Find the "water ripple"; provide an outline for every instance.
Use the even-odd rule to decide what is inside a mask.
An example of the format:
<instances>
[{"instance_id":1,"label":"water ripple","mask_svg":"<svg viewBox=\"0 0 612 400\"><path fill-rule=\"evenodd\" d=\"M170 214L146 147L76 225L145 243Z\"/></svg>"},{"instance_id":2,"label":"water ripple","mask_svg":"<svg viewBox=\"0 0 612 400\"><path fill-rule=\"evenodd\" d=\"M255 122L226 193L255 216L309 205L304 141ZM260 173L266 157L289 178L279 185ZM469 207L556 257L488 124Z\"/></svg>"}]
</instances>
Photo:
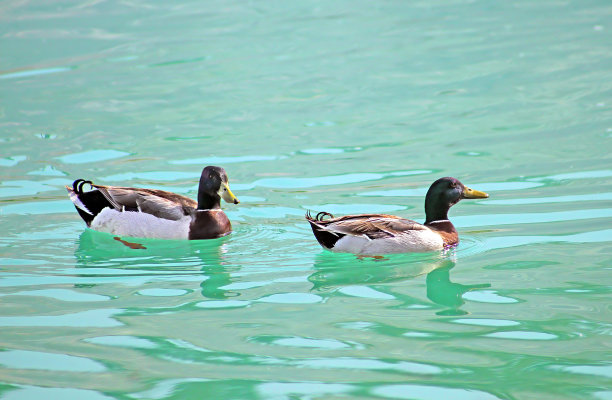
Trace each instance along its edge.
<instances>
[{"instance_id":1,"label":"water ripple","mask_svg":"<svg viewBox=\"0 0 612 400\"><path fill-rule=\"evenodd\" d=\"M84 400L116 400L116 398L104 395L96 391L92 390L72 388L62 388L44 387L25 385L17 385L15 390L10 390L2 393L2 400L18 400L41 399Z\"/></svg>"},{"instance_id":2,"label":"water ripple","mask_svg":"<svg viewBox=\"0 0 612 400\"><path fill-rule=\"evenodd\" d=\"M566 366L556 365L552 365L548 368L555 370L558 370L572 373L573 374L578 374L598 376L612 379L612 364L608 364L602 365L570 365Z\"/></svg>"},{"instance_id":3,"label":"water ripple","mask_svg":"<svg viewBox=\"0 0 612 400\"><path fill-rule=\"evenodd\" d=\"M214 157L195 158L169 161L170 164L181 165L220 165L236 163L240 163L262 161L272 161L286 158L285 156L267 155L248 155L246 156L236 156Z\"/></svg>"},{"instance_id":4,"label":"water ripple","mask_svg":"<svg viewBox=\"0 0 612 400\"><path fill-rule=\"evenodd\" d=\"M16 72L0 72L0 79L9 79L22 78L34 76L50 74L70 71L75 69L76 67L71 66L69 67L54 67L28 70Z\"/></svg>"},{"instance_id":5,"label":"water ripple","mask_svg":"<svg viewBox=\"0 0 612 400\"><path fill-rule=\"evenodd\" d=\"M501 399L489 393L471 389L451 388L432 386L409 384L396 384L392 385L383 385L372 389L372 394L387 398L398 399L424 400L437 399L470 400L501 400Z\"/></svg>"},{"instance_id":6,"label":"water ripple","mask_svg":"<svg viewBox=\"0 0 612 400\"><path fill-rule=\"evenodd\" d=\"M324 396L345 395L353 390L354 386L349 384L333 383L307 382L298 382L294 383L286 382L265 382L257 385L256 390L262 399L277 400L287 400L299 397L300 398L317 398Z\"/></svg>"},{"instance_id":7,"label":"water ripple","mask_svg":"<svg viewBox=\"0 0 612 400\"><path fill-rule=\"evenodd\" d=\"M487 200L486 204L501 205L513 205L536 204L562 203L567 202L601 201L606 200L612 200L612 192L605 193L594 193L578 195L556 196L549 197L527 198L510 199L494 200L496 199ZM477 203L481 205L486 203Z\"/></svg>"},{"instance_id":8,"label":"water ripple","mask_svg":"<svg viewBox=\"0 0 612 400\"><path fill-rule=\"evenodd\" d=\"M36 296L53 298L61 301L78 302L91 302L106 301L111 299L111 297L96 294L86 293L65 289L38 289L36 290L23 291L12 293L8 293L0 294L0 296Z\"/></svg>"},{"instance_id":9,"label":"water ripple","mask_svg":"<svg viewBox=\"0 0 612 400\"><path fill-rule=\"evenodd\" d=\"M148 172L127 172L101 177L99 179L110 182L115 181L145 180L146 181L171 181L171 182L179 180L192 180L196 181L199 179L201 171L195 172L167 171L150 171Z\"/></svg>"},{"instance_id":10,"label":"water ripple","mask_svg":"<svg viewBox=\"0 0 612 400\"><path fill-rule=\"evenodd\" d=\"M153 288L148 289L142 289L137 292L139 295L157 297L170 297L181 296L190 292L188 290L180 289L175 289Z\"/></svg>"},{"instance_id":11,"label":"water ripple","mask_svg":"<svg viewBox=\"0 0 612 400\"><path fill-rule=\"evenodd\" d=\"M524 331L505 331L499 332L490 333L483 336L489 337L505 339L526 340L553 340L558 338L557 335L542 332Z\"/></svg>"},{"instance_id":12,"label":"water ripple","mask_svg":"<svg viewBox=\"0 0 612 400\"><path fill-rule=\"evenodd\" d=\"M49 180L43 181L16 180L4 181L0 183L0 197L14 197L27 196L45 192L57 190L56 186L67 184L69 180L63 179L53 179Z\"/></svg>"},{"instance_id":13,"label":"water ripple","mask_svg":"<svg viewBox=\"0 0 612 400\"><path fill-rule=\"evenodd\" d=\"M282 346L304 348L313 348L327 350L336 350L354 348L363 348L366 346L353 342L347 342L334 339L326 339L308 338L296 336L279 336L264 335L260 336L256 336L249 338L249 341L258 343Z\"/></svg>"},{"instance_id":14,"label":"water ripple","mask_svg":"<svg viewBox=\"0 0 612 400\"><path fill-rule=\"evenodd\" d=\"M207 301L203 301L196 304L196 307L204 308L209 309L222 309L239 308L246 307L251 305L251 301L237 300L211 300Z\"/></svg>"},{"instance_id":15,"label":"water ripple","mask_svg":"<svg viewBox=\"0 0 612 400\"><path fill-rule=\"evenodd\" d=\"M333 186L379 180L389 177L417 175L431 173L433 170L408 170L406 171L395 171L384 173L351 173L347 174L323 176L308 178L290 177L284 178L266 178L257 180L247 186L251 188L256 187L281 188L289 189L308 188L335 185Z\"/></svg>"},{"instance_id":16,"label":"water ripple","mask_svg":"<svg viewBox=\"0 0 612 400\"><path fill-rule=\"evenodd\" d=\"M347 357L339 357L335 358L313 358L296 362L296 364L302 367L315 368L340 369L375 370L383 370L398 371L413 374L439 374L443 372L442 368L432 365L405 361L391 362L374 359L363 359Z\"/></svg>"},{"instance_id":17,"label":"water ripple","mask_svg":"<svg viewBox=\"0 0 612 400\"><path fill-rule=\"evenodd\" d=\"M182 379L169 379L156 383L153 388L143 391L135 393L131 393L130 397L141 399L166 399L172 396L176 393L178 386L188 383L193 383L208 382L208 379L192 378L186 378ZM84 400L89 400L88 398L84 398Z\"/></svg>"},{"instance_id":18,"label":"water ripple","mask_svg":"<svg viewBox=\"0 0 612 400\"><path fill-rule=\"evenodd\" d=\"M312 148L308 149L304 149L299 151L300 153L307 154L338 154L343 153L346 151L344 149L338 148Z\"/></svg>"},{"instance_id":19,"label":"water ripple","mask_svg":"<svg viewBox=\"0 0 612 400\"><path fill-rule=\"evenodd\" d=\"M367 203L359 204L355 203L349 204L337 204L308 205L302 205L302 209L313 210L324 210L327 212L334 214L343 215L365 213L386 213L408 209L408 207L400 205L379 204L371 203Z\"/></svg>"},{"instance_id":20,"label":"water ripple","mask_svg":"<svg viewBox=\"0 0 612 400\"><path fill-rule=\"evenodd\" d=\"M258 299L258 301L266 303L294 304L307 304L318 303L323 301L322 297L314 294L308 293L275 293Z\"/></svg>"},{"instance_id":21,"label":"water ripple","mask_svg":"<svg viewBox=\"0 0 612 400\"><path fill-rule=\"evenodd\" d=\"M384 174L366 173L354 173L350 174L314 177L316 178L299 178L295 177L287 178L266 178L255 181L252 185L256 186L272 188L284 188L288 189L307 188L334 185L333 186L354 183L358 183L367 181L378 180L384 178Z\"/></svg>"},{"instance_id":22,"label":"water ripple","mask_svg":"<svg viewBox=\"0 0 612 400\"><path fill-rule=\"evenodd\" d=\"M10 157L0 158L0 167L12 167L23 161L24 161L28 158L24 155L18 155Z\"/></svg>"},{"instance_id":23,"label":"water ripple","mask_svg":"<svg viewBox=\"0 0 612 400\"><path fill-rule=\"evenodd\" d=\"M520 323L516 321L510 320L491 319L481 318L461 318L453 320L454 323L479 326L498 327L513 326L520 325Z\"/></svg>"},{"instance_id":24,"label":"water ripple","mask_svg":"<svg viewBox=\"0 0 612 400\"><path fill-rule=\"evenodd\" d=\"M482 239L477 246L469 251L470 254L483 253L491 250L522 246L538 243L593 243L608 242L612 241L612 229L598 231L584 232L570 235L546 236L507 236Z\"/></svg>"},{"instance_id":25,"label":"water ripple","mask_svg":"<svg viewBox=\"0 0 612 400\"><path fill-rule=\"evenodd\" d=\"M75 153L66 155L65 156L57 157L60 161L66 164L81 164L97 162L109 160L124 157L130 154L123 151L97 149L99 150L91 150L79 153Z\"/></svg>"},{"instance_id":26,"label":"water ripple","mask_svg":"<svg viewBox=\"0 0 612 400\"><path fill-rule=\"evenodd\" d=\"M73 313L59 315L41 316L4 316L0 317L0 326L7 327L11 326L28 327L40 326L49 327L114 327L124 325L112 317L123 312L123 309L97 309Z\"/></svg>"},{"instance_id":27,"label":"water ripple","mask_svg":"<svg viewBox=\"0 0 612 400\"><path fill-rule=\"evenodd\" d=\"M521 182L511 181L509 182L474 183L470 183L468 186L487 192L505 191L509 191L529 189L541 186L544 184L543 183L533 182ZM358 193L358 195L363 196L399 197L424 197L429 189L429 186L425 187L404 189L381 190Z\"/></svg>"},{"instance_id":28,"label":"water ripple","mask_svg":"<svg viewBox=\"0 0 612 400\"><path fill-rule=\"evenodd\" d=\"M374 299L383 300L394 300L395 296L385 293L378 291L367 286L346 286L339 289L338 292L350 296L357 297Z\"/></svg>"},{"instance_id":29,"label":"water ripple","mask_svg":"<svg viewBox=\"0 0 612 400\"><path fill-rule=\"evenodd\" d=\"M84 339L85 342L99 345L119 347L133 348L142 349L150 349L158 347L155 343L147 339L137 337L133 336L121 335L115 335L113 336L101 336Z\"/></svg>"},{"instance_id":30,"label":"water ripple","mask_svg":"<svg viewBox=\"0 0 612 400\"><path fill-rule=\"evenodd\" d=\"M482 290L478 291L473 291L465 293L462 297L467 300L476 302L489 303L502 304L515 303L519 302L516 299L504 296L502 296L491 290Z\"/></svg>"},{"instance_id":31,"label":"water ripple","mask_svg":"<svg viewBox=\"0 0 612 400\"><path fill-rule=\"evenodd\" d=\"M538 213L502 214L473 215L452 217L453 224L458 227L493 226L515 224L525 224L575 220L607 218L612 217L612 208L605 208L601 209L588 209L565 211Z\"/></svg>"},{"instance_id":32,"label":"water ripple","mask_svg":"<svg viewBox=\"0 0 612 400\"><path fill-rule=\"evenodd\" d=\"M549 180L556 181L567 180L590 179L599 178L612 177L612 170L595 170L591 171L584 171L568 173L559 174L540 177L532 178L528 180L535 181L545 181Z\"/></svg>"},{"instance_id":33,"label":"water ripple","mask_svg":"<svg viewBox=\"0 0 612 400\"><path fill-rule=\"evenodd\" d=\"M4 350L0 352L0 364L7 368L18 369L33 369L53 371L88 372L102 372L108 370L104 365L96 361L84 357L70 356L72 355L22 350Z\"/></svg>"}]
</instances>

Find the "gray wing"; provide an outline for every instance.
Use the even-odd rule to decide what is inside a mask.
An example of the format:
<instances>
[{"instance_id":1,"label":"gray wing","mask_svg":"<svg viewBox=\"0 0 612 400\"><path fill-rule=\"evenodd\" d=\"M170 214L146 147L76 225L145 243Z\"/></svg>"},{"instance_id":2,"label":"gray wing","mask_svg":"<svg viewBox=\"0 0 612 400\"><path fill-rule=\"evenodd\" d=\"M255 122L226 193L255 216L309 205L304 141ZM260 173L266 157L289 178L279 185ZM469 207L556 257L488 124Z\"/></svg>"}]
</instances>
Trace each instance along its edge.
<instances>
[{"instance_id":1,"label":"gray wing","mask_svg":"<svg viewBox=\"0 0 612 400\"><path fill-rule=\"evenodd\" d=\"M133 210L151 214L160 218L172 220L178 220L189 214L197 207L197 203L193 200L177 194L161 190L147 189L94 185L115 208L120 211L126 210Z\"/></svg>"},{"instance_id":2,"label":"gray wing","mask_svg":"<svg viewBox=\"0 0 612 400\"><path fill-rule=\"evenodd\" d=\"M395 237L409 231L429 229L419 223L414 221L393 216L381 215L362 215L360 216L349 216L323 221L323 229L347 235L358 236L365 236L371 239L375 239Z\"/></svg>"}]
</instances>

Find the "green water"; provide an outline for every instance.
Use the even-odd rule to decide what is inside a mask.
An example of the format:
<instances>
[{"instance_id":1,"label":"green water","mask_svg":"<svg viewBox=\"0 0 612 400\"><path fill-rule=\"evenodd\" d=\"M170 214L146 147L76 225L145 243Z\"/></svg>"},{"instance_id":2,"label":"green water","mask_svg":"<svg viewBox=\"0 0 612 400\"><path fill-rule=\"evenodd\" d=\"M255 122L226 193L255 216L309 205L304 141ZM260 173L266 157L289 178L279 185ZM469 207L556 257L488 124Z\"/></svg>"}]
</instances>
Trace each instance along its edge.
<instances>
[{"instance_id":1,"label":"green water","mask_svg":"<svg viewBox=\"0 0 612 400\"><path fill-rule=\"evenodd\" d=\"M612 399L612 316L610 303L612 248L612 5L607 1L316 1L288 2L188 1L58 2L5 0L0 11L0 399L487 399ZM227 238L201 242L138 240L147 249L130 249L106 234L86 230L62 187L80 177L104 184L161 188L195 197L200 170L209 163L225 167L240 205L224 205L236 231ZM378 261L322 251L302 216L310 209L336 213L383 212L423 221L423 193L440 176L452 176L492 196L487 200L464 201L450 211L463 242L449 254L393 255Z\"/></svg>"}]
</instances>

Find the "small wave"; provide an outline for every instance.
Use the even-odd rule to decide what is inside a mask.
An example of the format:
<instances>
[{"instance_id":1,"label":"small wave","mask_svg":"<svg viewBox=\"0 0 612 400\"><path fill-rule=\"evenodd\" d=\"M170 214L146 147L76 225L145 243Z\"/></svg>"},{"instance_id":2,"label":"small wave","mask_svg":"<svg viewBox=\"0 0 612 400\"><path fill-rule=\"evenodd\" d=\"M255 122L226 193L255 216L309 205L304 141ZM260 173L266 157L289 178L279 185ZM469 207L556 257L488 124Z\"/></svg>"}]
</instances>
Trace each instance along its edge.
<instances>
[{"instance_id":1,"label":"small wave","mask_svg":"<svg viewBox=\"0 0 612 400\"><path fill-rule=\"evenodd\" d=\"M486 252L492 250L500 249L523 246L532 244L551 243L593 243L608 242L612 241L612 229L602 230L567 235L517 236L503 236L481 239L477 240L475 245L470 246L466 248L459 248L458 254L464 256L470 256ZM463 241L475 241L473 238Z\"/></svg>"},{"instance_id":2,"label":"small wave","mask_svg":"<svg viewBox=\"0 0 612 400\"><path fill-rule=\"evenodd\" d=\"M595 170L593 171L585 171L566 173L546 176L531 178L528 180L533 181L545 181L550 180L554 181L584 179L592 179L597 178L612 177L612 170Z\"/></svg>"},{"instance_id":3,"label":"small wave","mask_svg":"<svg viewBox=\"0 0 612 400\"><path fill-rule=\"evenodd\" d=\"M570 202L600 201L612 200L612 192L608 192L606 193L594 193L578 195L557 196L549 197L525 198L494 200L488 200L485 204L492 205L514 205L537 204L559 203Z\"/></svg>"},{"instance_id":4,"label":"small wave","mask_svg":"<svg viewBox=\"0 0 612 400\"><path fill-rule=\"evenodd\" d=\"M97 150L92 150L79 153L75 153L62 156L57 158L62 162L66 164L80 164L97 162L120 158L131 154L123 151L103 149L99 149Z\"/></svg>"},{"instance_id":5,"label":"small wave","mask_svg":"<svg viewBox=\"0 0 612 400\"><path fill-rule=\"evenodd\" d=\"M612 217L612 208L604 208L602 209L588 209L564 211L539 213L498 214L459 216L452 219L455 226L460 227L497 226L503 225L526 224L589 219L599 219Z\"/></svg>"},{"instance_id":6,"label":"small wave","mask_svg":"<svg viewBox=\"0 0 612 400\"><path fill-rule=\"evenodd\" d=\"M34 76L50 74L71 71L77 68L73 66L68 67L55 67L47 68L33 69L16 72L10 72L0 73L0 79L10 79L30 77Z\"/></svg>"},{"instance_id":7,"label":"small wave","mask_svg":"<svg viewBox=\"0 0 612 400\"><path fill-rule=\"evenodd\" d=\"M218 156L199 158L186 159L169 161L170 164L181 165L189 165L193 164L198 165L212 165L210 164L220 165L237 163L280 160L286 156L268 155L249 155L247 156Z\"/></svg>"},{"instance_id":8,"label":"small wave","mask_svg":"<svg viewBox=\"0 0 612 400\"><path fill-rule=\"evenodd\" d=\"M470 183L469 186L488 192L503 191L509 191L529 189L541 186L544 184L543 183L522 181L511 181L509 182ZM425 196L428 190L429 186L427 187L402 189L382 190L358 193L358 195L363 196L401 197L420 197Z\"/></svg>"}]
</instances>

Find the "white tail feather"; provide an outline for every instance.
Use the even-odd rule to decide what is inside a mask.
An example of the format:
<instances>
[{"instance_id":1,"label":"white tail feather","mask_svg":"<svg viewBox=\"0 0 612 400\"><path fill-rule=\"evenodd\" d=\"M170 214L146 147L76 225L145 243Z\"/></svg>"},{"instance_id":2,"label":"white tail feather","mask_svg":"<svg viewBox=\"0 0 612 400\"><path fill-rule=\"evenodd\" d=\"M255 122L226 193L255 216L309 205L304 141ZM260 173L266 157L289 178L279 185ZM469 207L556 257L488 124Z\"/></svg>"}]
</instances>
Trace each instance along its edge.
<instances>
[{"instance_id":1,"label":"white tail feather","mask_svg":"<svg viewBox=\"0 0 612 400\"><path fill-rule=\"evenodd\" d=\"M93 216L94 215L82 202L74 191L70 190L70 198L74 205L79 209Z\"/></svg>"},{"instance_id":2,"label":"white tail feather","mask_svg":"<svg viewBox=\"0 0 612 400\"><path fill-rule=\"evenodd\" d=\"M339 234L333 230L329 229L326 227L320 225L312 221L310 221L312 224L316 226L319 231L325 231L332 234L337 237L339 237Z\"/></svg>"}]
</instances>

